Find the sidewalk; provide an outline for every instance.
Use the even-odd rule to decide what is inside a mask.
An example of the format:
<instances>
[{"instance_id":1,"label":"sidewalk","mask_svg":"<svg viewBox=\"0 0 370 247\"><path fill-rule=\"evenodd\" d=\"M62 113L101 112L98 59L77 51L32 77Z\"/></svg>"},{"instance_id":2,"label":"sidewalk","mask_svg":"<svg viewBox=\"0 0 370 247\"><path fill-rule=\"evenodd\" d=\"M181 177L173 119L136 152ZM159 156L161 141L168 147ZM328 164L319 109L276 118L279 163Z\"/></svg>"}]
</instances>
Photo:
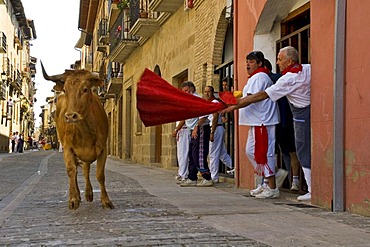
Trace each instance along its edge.
<instances>
[{"instance_id":1,"label":"sidewalk","mask_svg":"<svg viewBox=\"0 0 370 247\"><path fill-rule=\"evenodd\" d=\"M307 204L301 203L295 200L296 196L285 192L277 199L257 199L249 196L248 190L236 189L228 183L219 183L213 187L203 188L191 187L185 188L178 185L174 179L176 172L160 168L128 163L110 158L107 162L106 169L129 177L137 181L148 193L166 201L184 211L199 218L207 224L219 230L235 234L258 241L271 246L370 246L370 218L348 213L335 213Z\"/></svg>"}]
</instances>

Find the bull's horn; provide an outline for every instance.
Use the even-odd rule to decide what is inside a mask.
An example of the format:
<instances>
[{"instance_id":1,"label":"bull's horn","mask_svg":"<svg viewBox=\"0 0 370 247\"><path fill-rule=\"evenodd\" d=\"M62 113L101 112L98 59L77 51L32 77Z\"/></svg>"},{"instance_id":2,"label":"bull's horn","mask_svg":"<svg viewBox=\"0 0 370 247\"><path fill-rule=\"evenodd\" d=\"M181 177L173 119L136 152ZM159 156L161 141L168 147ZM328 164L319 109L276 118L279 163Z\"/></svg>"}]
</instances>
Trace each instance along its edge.
<instances>
[{"instance_id":1,"label":"bull's horn","mask_svg":"<svg viewBox=\"0 0 370 247\"><path fill-rule=\"evenodd\" d=\"M62 74L50 76L47 74L44 68L42 61L40 60L41 65L42 69L43 77L44 75L45 80L54 81L54 82L61 81L64 75Z\"/></svg>"}]
</instances>

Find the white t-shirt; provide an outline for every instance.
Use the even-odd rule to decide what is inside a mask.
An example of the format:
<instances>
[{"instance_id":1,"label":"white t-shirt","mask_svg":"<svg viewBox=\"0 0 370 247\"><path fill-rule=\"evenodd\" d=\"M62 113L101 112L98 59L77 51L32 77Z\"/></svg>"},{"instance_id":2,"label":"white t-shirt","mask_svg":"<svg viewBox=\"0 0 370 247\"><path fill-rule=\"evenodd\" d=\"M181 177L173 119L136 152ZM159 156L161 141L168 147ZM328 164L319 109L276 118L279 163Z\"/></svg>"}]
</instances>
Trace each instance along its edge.
<instances>
[{"instance_id":1,"label":"white t-shirt","mask_svg":"<svg viewBox=\"0 0 370 247\"><path fill-rule=\"evenodd\" d=\"M213 115L214 114L209 114L208 118L210 122L210 126L212 127ZM217 124L222 124L222 114L219 114L218 117ZM213 103L218 103L220 102L216 99L212 100Z\"/></svg>"},{"instance_id":2,"label":"white t-shirt","mask_svg":"<svg viewBox=\"0 0 370 247\"><path fill-rule=\"evenodd\" d=\"M277 103L272 101L272 100L268 98L259 102L253 103L246 107L239 109L239 125L257 126L266 125L264 126L270 125L279 124L279 113ZM266 73L261 72L256 74L255 74L249 79L247 83L243 89L243 94L245 98L249 94L254 94L265 90L273 84L272 80L270 78Z\"/></svg>"},{"instance_id":3,"label":"white t-shirt","mask_svg":"<svg viewBox=\"0 0 370 247\"><path fill-rule=\"evenodd\" d=\"M279 78L277 82L273 85L265 90L271 100L276 101L282 97L286 96L289 102L294 106L298 108L302 108L310 105L310 90L311 72L311 68L310 64L302 64L302 71L298 73L293 73L289 72Z\"/></svg>"},{"instance_id":4,"label":"white t-shirt","mask_svg":"<svg viewBox=\"0 0 370 247\"><path fill-rule=\"evenodd\" d=\"M208 115L204 115L206 116L197 117L185 120L185 124L189 130L193 130L198 122L199 120L199 119L203 118L207 118L202 125L202 126L204 125L208 125L210 123L208 117ZM195 93L194 92L193 96L200 97L202 97L199 94Z\"/></svg>"}]
</instances>

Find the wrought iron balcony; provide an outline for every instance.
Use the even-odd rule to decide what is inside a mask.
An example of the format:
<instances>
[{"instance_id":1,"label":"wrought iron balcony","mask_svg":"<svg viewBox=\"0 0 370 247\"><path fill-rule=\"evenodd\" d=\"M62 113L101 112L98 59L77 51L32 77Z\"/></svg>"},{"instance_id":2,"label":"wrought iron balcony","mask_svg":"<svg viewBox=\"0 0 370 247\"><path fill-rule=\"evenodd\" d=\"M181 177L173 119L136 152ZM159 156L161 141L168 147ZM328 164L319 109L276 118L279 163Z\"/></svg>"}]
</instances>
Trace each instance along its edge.
<instances>
[{"instance_id":1,"label":"wrought iron balcony","mask_svg":"<svg viewBox=\"0 0 370 247\"><path fill-rule=\"evenodd\" d=\"M113 26L110 30L109 34L110 46L110 50L109 59L114 62L125 62L126 60L136 48L138 45L138 37L133 35L129 33L133 23L135 23L135 13L130 10L132 9L124 9L120 14L117 19Z\"/></svg>"},{"instance_id":2,"label":"wrought iron balcony","mask_svg":"<svg viewBox=\"0 0 370 247\"><path fill-rule=\"evenodd\" d=\"M4 81L0 81L0 86L1 84L0 89L0 100L6 100L6 82Z\"/></svg>"},{"instance_id":3,"label":"wrought iron balcony","mask_svg":"<svg viewBox=\"0 0 370 247\"><path fill-rule=\"evenodd\" d=\"M114 63L109 63L108 67L108 71L107 80L108 82L106 86L106 95L115 95L119 94L122 89L123 83L123 79L122 66L118 63Z\"/></svg>"},{"instance_id":4,"label":"wrought iron balcony","mask_svg":"<svg viewBox=\"0 0 370 247\"><path fill-rule=\"evenodd\" d=\"M105 18L104 18L100 21L99 26L97 38L97 50L101 52L107 52L108 48L109 41L108 30L108 20Z\"/></svg>"},{"instance_id":5,"label":"wrought iron balcony","mask_svg":"<svg viewBox=\"0 0 370 247\"><path fill-rule=\"evenodd\" d=\"M108 19L104 18L100 21L99 25L98 34L97 39L98 37L97 43L105 45L109 43L108 30Z\"/></svg>"},{"instance_id":6,"label":"wrought iron balcony","mask_svg":"<svg viewBox=\"0 0 370 247\"><path fill-rule=\"evenodd\" d=\"M21 74L19 70L15 70L17 71L14 71L12 80L12 84L16 89L21 90L22 88L22 79Z\"/></svg>"},{"instance_id":7,"label":"wrought iron balcony","mask_svg":"<svg viewBox=\"0 0 370 247\"><path fill-rule=\"evenodd\" d=\"M159 12L176 12L180 7L184 5L184 0L152 0L149 5L149 9Z\"/></svg>"},{"instance_id":8,"label":"wrought iron balcony","mask_svg":"<svg viewBox=\"0 0 370 247\"><path fill-rule=\"evenodd\" d=\"M2 32L0 32L0 53L7 53L7 39L6 35Z\"/></svg>"},{"instance_id":9,"label":"wrought iron balcony","mask_svg":"<svg viewBox=\"0 0 370 247\"><path fill-rule=\"evenodd\" d=\"M150 11L149 9L149 5L150 1L148 0L142 0L140 1L139 10L139 17L134 24L131 30L130 31L131 34L136 36L148 38L152 36L160 27L159 20L160 13L158 12Z\"/></svg>"}]
</instances>

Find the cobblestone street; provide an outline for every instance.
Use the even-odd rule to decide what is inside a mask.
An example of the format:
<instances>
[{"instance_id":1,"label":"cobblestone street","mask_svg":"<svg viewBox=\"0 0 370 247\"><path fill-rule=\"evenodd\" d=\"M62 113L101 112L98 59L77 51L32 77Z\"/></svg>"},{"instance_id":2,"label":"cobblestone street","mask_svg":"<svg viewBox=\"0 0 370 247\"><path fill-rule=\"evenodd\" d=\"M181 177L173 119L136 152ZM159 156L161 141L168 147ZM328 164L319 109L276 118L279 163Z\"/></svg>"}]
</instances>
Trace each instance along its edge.
<instances>
[{"instance_id":1,"label":"cobblestone street","mask_svg":"<svg viewBox=\"0 0 370 247\"><path fill-rule=\"evenodd\" d=\"M0 154L0 231L0 246L326 246L370 246L370 218L347 213L333 213L308 204L301 204L288 198L283 192L279 199L261 200L249 197L246 190L235 189L229 184L221 183L212 188L183 188L177 185L174 179L174 171L137 164L130 164L120 160L108 159L106 170L106 188L116 209L110 210L103 209L100 202L100 190L95 177L95 164L91 168L90 176L94 191L94 201L88 204L84 197L84 180L80 168L78 179L82 201L78 210L68 210L68 180L61 153L53 151L28 151L23 154Z\"/></svg>"},{"instance_id":2,"label":"cobblestone street","mask_svg":"<svg viewBox=\"0 0 370 247\"><path fill-rule=\"evenodd\" d=\"M91 172L91 180L94 190L94 202L88 204L84 199L84 193L81 194L82 202L78 210L72 211L68 209L68 181L61 154L50 151L41 151L24 154L14 154L1 160L2 171L1 176L1 226L0 230L1 236L0 245L19 246L55 246L59 245L112 246L156 246L160 245L179 246L266 246L250 239L218 230L205 224L196 216L189 215L168 203L149 194L133 179L108 170L106 172L106 182L109 194L115 206L115 210L104 210L101 206L99 195L99 189L94 174L94 168ZM79 169L79 184L82 192L84 187L82 173Z\"/></svg>"}]
</instances>

